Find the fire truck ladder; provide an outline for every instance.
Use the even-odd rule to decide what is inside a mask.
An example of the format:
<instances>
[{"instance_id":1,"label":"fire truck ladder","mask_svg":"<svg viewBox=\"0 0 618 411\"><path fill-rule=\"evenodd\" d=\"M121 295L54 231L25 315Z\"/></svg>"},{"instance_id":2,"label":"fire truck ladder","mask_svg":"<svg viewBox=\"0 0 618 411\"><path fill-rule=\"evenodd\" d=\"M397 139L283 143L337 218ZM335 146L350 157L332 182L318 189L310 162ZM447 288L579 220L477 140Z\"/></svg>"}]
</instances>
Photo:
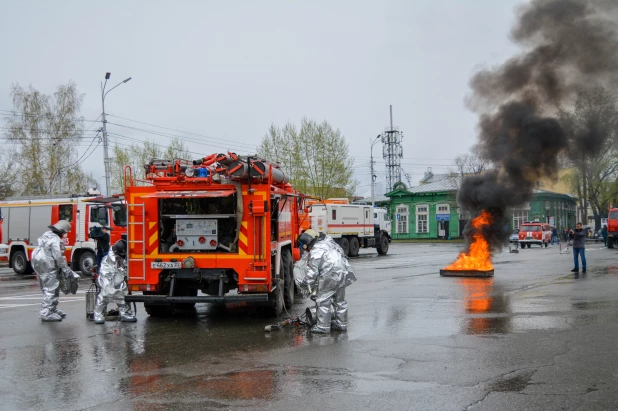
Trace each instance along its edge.
<instances>
[{"instance_id":1,"label":"fire truck ladder","mask_svg":"<svg viewBox=\"0 0 618 411\"><path fill-rule=\"evenodd\" d=\"M128 225L141 226L142 230L142 240L136 240L131 238L131 234L133 231L130 226L127 232L127 253L130 257L131 244L141 244L141 258L128 258L127 271L127 277L130 279L135 279L146 280L146 235L145 212L145 204L127 204L127 208L129 219ZM142 261L142 275L135 277L131 276L130 267L131 266L130 262L138 262ZM132 221L131 217L136 217L140 215L141 217L141 221ZM136 209L130 209L136 207L141 207L141 214L140 211Z\"/></svg>"}]
</instances>

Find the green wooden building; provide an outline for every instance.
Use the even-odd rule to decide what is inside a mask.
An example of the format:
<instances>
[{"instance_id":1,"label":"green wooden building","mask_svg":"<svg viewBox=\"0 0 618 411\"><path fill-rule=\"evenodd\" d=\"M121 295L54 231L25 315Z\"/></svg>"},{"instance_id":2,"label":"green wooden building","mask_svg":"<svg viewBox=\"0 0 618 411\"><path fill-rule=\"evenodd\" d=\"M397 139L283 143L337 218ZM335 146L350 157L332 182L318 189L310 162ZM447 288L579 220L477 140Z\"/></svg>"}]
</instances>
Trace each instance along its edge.
<instances>
[{"instance_id":1,"label":"green wooden building","mask_svg":"<svg viewBox=\"0 0 618 411\"><path fill-rule=\"evenodd\" d=\"M408 188L401 182L395 184L393 191L384 195L391 200L387 205L392 223L392 239L445 239L460 238L468 218L457 206L456 199L461 180L460 176L455 174L439 175L429 174L419 186ZM570 195L535 189L531 201L517 208L511 209L510 229L516 229L525 221L539 221L548 222L559 230L565 227L575 227L576 198Z\"/></svg>"}]
</instances>

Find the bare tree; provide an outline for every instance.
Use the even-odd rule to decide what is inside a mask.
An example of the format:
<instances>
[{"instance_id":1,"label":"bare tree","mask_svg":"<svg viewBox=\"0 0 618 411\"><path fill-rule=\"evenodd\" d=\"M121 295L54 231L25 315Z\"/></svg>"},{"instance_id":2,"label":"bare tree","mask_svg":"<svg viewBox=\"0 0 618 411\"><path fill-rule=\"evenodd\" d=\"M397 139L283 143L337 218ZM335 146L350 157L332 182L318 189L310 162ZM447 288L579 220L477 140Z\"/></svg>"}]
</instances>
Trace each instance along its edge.
<instances>
[{"instance_id":1,"label":"bare tree","mask_svg":"<svg viewBox=\"0 0 618 411\"><path fill-rule=\"evenodd\" d=\"M45 195L69 192L79 193L93 181L92 177L83 172L78 161L76 147L83 138L83 118L79 115L83 97L77 90L74 82L59 86L53 95L46 95L31 87L24 89L17 84L13 84L11 91L14 109L14 114L5 120L8 131L4 135L10 146L7 151L10 157L15 163L15 183L11 186L18 195L41 194Z\"/></svg>"},{"instance_id":2,"label":"bare tree","mask_svg":"<svg viewBox=\"0 0 618 411\"><path fill-rule=\"evenodd\" d=\"M465 154L459 155L455 158L455 162L457 169L457 171L462 177L466 175L480 174L485 171L491 168L491 162L485 158L479 145L474 145L470 150L470 152Z\"/></svg>"},{"instance_id":3,"label":"bare tree","mask_svg":"<svg viewBox=\"0 0 618 411\"><path fill-rule=\"evenodd\" d=\"M335 129L327 122L318 123L303 117L299 130L289 121L282 129L273 124L264 137L258 150L259 155L267 159L280 163L282 170L289 176L291 181L297 189L306 194L323 198L336 197L351 197L355 191L356 183L353 178L353 171L354 160L349 154L348 144L340 131Z\"/></svg>"},{"instance_id":4,"label":"bare tree","mask_svg":"<svg viewBox=\"0 0 618 411\"><path fill-rule=\"evenodd\" d=\"M559 114L560 122L570 141L570 149L568 155L575 170L567 178L573 190L577 192L582 202L581 206L584 223L588 220L588 206L592 209L595 220L595 225L599 228L601 216L605 215L609 204L618 194L618 150L616 146L618 142L618 110L615 96L603 88L596 87L591 89L581 91L577 94L573 110L560 109Z\"/></svg>"}]
</instances>

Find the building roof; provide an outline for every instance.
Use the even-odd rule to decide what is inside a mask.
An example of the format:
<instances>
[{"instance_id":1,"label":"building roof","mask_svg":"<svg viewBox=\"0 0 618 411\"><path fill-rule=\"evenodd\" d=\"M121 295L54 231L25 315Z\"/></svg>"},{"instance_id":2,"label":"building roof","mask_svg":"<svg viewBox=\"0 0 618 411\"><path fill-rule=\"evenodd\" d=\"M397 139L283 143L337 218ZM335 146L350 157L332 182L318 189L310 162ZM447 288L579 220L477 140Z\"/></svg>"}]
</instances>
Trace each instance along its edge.
<instances>
[{"instance_id":1,"label":"building roof","mask_svg":"<svg viewBox=\"0 0 618 411\"><path fill-rule=\"evenodd\" d=\"M427 182L421 185L414 187L410 187L407 191L414 193L442 192L449 191L457 191L460 185L461 177L458 175L453 176L449 175L440 175L442 178L434 180L432 177L431 182Z\"/></svg>"},{"instance_id":2,"label":"building roof","mask_svg":"<svg viewBox=\"0 0 618 411\"><path fill-rule=\"evenodd\" d=\"M385 196L386 195L377 195L375 196L374 197L374 203L387 203L391 201L391 199L390 198ZM353 201L353 204L367 204L371 205L372 201L371 197L365 197L367 198L363 198L356 200Z\"/></svg>"}]
</instances>

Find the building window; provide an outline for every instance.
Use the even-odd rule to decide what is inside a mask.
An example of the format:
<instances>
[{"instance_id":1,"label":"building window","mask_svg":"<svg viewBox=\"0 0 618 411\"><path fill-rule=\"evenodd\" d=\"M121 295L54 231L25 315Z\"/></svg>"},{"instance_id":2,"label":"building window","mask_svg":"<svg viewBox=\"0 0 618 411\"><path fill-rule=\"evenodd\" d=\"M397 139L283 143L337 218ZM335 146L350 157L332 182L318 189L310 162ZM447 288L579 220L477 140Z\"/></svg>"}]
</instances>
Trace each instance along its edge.
<instances>
[{"instance_id":1,"label":"building window","mask_svg":"<svg viewBox=\"0 0 618 411\"><path fill-rule=\"evenodd\" d=\"M416 233L428 233L428 209L429 209L428 205L416 205Z\"/></svg>"},{"instance_id":2,"label":"building window","mask_svg":"<svg viewBox=\"0 0 618 411\"><path fill-rule=\"evenodd\" d=\"M408 223L409 211L408 206L398 205L396 208L396 216L397 220L396 231L399 234L408 234Z\"/></svg>"},{"instance_id":3,"label":"building window","mask_svg":"<svg viewBox=\"0 0 618 411\"><path fill-rule=\"evenodd\" d=\"M438 204L437 207L437 214L450 214L450 208L448 204Z\"/></svg>"},{"instance_id":4,"label":"building window","mask_svg":"<svg viewBox=\"0 0 618 411\"><path fill-rule=\"evenodd\" d=\"M519 229L521 224L527 221L528 221L528 211L526 210L514 210L513 213L513 228L515 229Z\"/></svg>"}]
</instances>

